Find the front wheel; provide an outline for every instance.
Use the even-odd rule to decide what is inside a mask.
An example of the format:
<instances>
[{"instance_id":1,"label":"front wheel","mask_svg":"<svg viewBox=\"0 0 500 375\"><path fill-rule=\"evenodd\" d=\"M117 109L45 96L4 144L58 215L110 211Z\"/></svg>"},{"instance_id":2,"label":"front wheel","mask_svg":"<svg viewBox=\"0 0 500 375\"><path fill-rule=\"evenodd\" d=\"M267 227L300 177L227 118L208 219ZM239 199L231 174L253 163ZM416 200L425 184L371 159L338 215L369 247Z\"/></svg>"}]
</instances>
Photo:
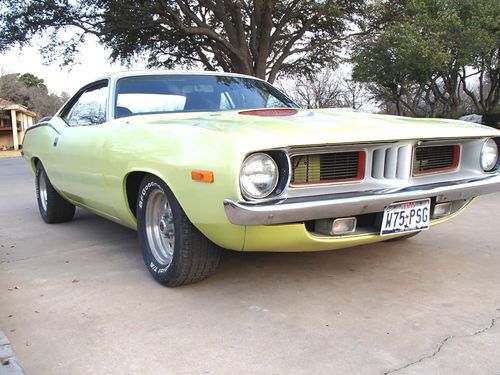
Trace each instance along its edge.
<instances>
[{"instance_id":1,"label":"front wheel","mask_svg":"<svg viewBox=\"0 0 500 375\"><path fill-rule=\"evenodd\" d=\"M50 181L44 168L41 162L38 162L36 166L36 177L35 181L36 187L36 196L40 214L44 221L49 224L69 221L74 217L75 211L75 206L64 199L55 189Z\"/></svg>"},{"instance_id":2,"label":"front wheel","mask_svg":"<svg viewBox=\"0 0 500 375\"><path fill-rule=\"evenodd\" d=\"M220 257L220 249L202 234L190 221L171 191L163 181L153 176L144 176L139 192L137 203L137 214L138 236L140 245L145 263L153 277L162 284L171 287L192 283L203 280L215 271Z\"/></svg>"}]
</instances>

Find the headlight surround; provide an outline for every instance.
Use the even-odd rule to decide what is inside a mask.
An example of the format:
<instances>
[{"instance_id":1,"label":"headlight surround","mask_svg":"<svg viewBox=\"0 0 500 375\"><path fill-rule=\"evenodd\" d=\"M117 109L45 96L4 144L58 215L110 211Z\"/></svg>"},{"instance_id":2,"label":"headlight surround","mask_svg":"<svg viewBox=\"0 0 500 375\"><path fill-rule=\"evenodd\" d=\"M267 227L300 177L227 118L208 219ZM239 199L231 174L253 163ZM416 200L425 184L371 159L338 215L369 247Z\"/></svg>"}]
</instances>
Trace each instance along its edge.
<instances>
[{"instance_id":1,"label":"headlight surround","mask_svg":"<svg viewBox=\"0 0 500 375\"><path fill-rule=\"evenodd\" d=\"M240 172L240 185L243 195L248 198L258 199L267 197L272 193L278 184L279 176L278 166L273 158L267 154L263 153L256 153L247 157L243 163Z\"/></svg>"},{"instance_id":2,"label":"headlight surround","mask_svg":"<svg viewBox=\"0 0 500 375\"><path fill-rule=\"evenodd\" d=\"M499 151L498 152L498 147L495 141L490 138L484 142L482 147L480 161L481 167L483 171L488 172L493 170L497 164Z\"/></svg>"}]
</instances>

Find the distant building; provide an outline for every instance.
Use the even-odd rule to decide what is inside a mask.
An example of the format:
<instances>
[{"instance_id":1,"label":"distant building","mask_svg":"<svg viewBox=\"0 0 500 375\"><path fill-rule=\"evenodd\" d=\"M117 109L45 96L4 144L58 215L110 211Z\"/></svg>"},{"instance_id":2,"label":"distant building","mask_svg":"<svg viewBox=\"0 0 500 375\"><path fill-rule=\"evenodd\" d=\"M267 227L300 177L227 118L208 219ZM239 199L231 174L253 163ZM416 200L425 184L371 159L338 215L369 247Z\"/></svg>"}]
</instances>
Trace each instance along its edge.
<instances>
[{"instance_id":1,"label":"distant building","mask_svg":"<svg viewBox=\"0 0 500 375\"><path fill-rule=\"evenodd\" d=\"M9 101L2 98L0 98L0 149L5 148L10 148L14 147L15 151L19 149L19 145L22 143L25 132L28 127L32 126L35 121L36 113L29 111L26 107Z\"/></svg>"}]
</instances>

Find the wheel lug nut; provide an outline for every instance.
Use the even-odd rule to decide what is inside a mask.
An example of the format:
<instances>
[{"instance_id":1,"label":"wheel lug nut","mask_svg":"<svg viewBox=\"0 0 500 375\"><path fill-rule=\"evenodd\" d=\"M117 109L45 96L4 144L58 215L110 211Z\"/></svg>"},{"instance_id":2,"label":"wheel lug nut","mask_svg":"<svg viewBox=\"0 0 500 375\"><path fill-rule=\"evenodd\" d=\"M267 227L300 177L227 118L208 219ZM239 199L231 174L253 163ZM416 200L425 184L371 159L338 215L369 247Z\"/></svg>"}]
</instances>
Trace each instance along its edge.
<instances>
[{"instance_id":1,"label":"wheel lug nut","mask_svg":"<svg viewBox=\"0 0 500 375\"><path fill-rule=\"evenodd\" d=\"M161 232L164 232L166 228L166 225L164 221L162 219L159 223L159 228Z\"/></svg>"}]
</instances>

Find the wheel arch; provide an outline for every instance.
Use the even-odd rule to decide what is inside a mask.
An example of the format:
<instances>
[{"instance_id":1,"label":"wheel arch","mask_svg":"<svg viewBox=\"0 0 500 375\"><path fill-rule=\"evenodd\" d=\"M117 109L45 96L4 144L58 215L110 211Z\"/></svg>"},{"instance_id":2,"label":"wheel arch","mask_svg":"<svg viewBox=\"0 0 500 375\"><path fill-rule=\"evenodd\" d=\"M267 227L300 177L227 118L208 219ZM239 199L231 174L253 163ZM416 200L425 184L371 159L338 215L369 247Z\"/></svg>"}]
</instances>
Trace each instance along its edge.
<instances>
[{"instance_id":1,"label":"wheel arch","mask_svg":"<svg viewBox=\"0 0 500 375\"><path fill-rule=\"evenodd\" d=\"M245 233L245 227L231 224L227 219L223 210L222 201L222 197L217 197L211 200L213 204L211 210L205 207L201 208L195 205L195 209L193 209L193 201L186 202L186 195L182 188L183 184L174 183L174 175L168 175L153 169L139 167L138 169L128 171L124 176L122 184L123 194L123 199L127 207L128 215L127 221L132 229L137 229L137 202L141 183L144 177L149 175L163 181L170 190L193 225L211 241L224 248L228 248L238 250L242 250ZM202 196L202 194L189 190L191 195ZM205 212L205 216L201 217L200 210ZM206 217L206 211L210 212L209 218ZM202 185L196 186L204 191Z\"/></svg>"},{"instance_id":2,"label":"wheel arch","mask_svg":"<svg viewBox=\"0 0 500 375\"><path fill-rule=\"evenodd\" d=\"M38 157L34 156L30 158L30 167L35 174L37 166L40 161L41 163L41 161Z\"/></svg>"},{"instance_id":3,"label":"wheel arch","mask_svg":"<svg viewBox=\"0 0 500 375\"><path fill-rule=\"evenodd\" d=\"M124 186L125 194L129 210L136 219L137 215L136 211L138 194L141 183L144 177L149 174L154 175L152 173L144 171L134 171L129 173L125 177L124 182Z\"/></svg>"},{"instance_id":4,"label":"wheel arch","mask_svg":"<svg viewBox=\"0 0 500 375\"><path fill-rule=\"evenodd\" d=\"M148 175L153 176L161 180L171 189L175 197L175 193L172 188L167 179L159 173L154 171L142 170L135 170L128 173L124 178L124 184L123 182L124 192L128 208L136 220L137 216L136 212L138 195L141 183L144 177Z\"/></svg>"}]
</instances>

